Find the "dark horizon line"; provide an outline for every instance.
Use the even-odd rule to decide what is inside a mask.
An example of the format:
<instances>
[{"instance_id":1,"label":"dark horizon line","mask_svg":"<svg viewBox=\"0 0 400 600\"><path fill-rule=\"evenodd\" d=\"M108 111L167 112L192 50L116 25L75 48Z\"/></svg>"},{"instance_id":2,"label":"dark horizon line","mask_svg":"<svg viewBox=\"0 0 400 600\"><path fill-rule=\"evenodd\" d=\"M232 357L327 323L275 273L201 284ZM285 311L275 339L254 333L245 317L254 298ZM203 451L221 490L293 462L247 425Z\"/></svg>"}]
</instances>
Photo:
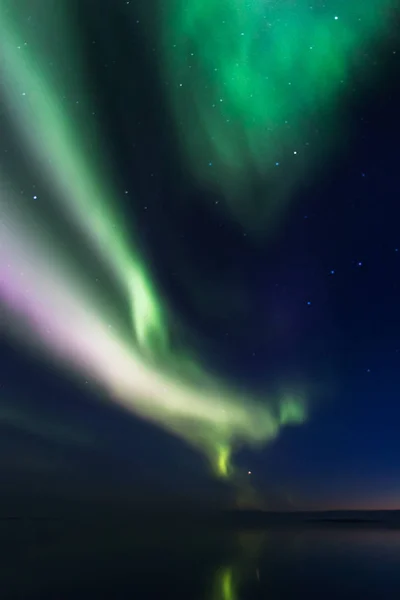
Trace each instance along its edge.
<instances>
[{"instance_id":1,"label":"dark horizon line","mask_svg":"<svg viewBox=\"0 0 400 600\"><path fill-rule=\"evenodd\" d=\"M129 515L148 516L155 518L174 514L179 517L202 516L206 516L215 517L219 516L236 517L306 517L311 518L314 516L319 518L338 515L342 517L346 514L349 518L346 520L351 520L351 516L362 515L366 516L383 515L398 515L400 518L400 509L315 509L309 510L305 509L287 510L245 509L212 509L208 508L183 510L179 507L174 508L170 506L155 510L151 508L137 505L133 505L125 510L119 511L121 519ZM69 511L61 511L56 515L45 515L45 516L22 514L9 514L0 516L0 521L11 520L20 520L29 519L34 520L59 519L68 518L75 513L87 513L87 507L74 507ZM96 513L103 514L109 512L111 516L115 514L113 507L107 508L101 506L96 509L92 505L91 510L91 514L95 517Z\"/></svg>"}]
</instances>

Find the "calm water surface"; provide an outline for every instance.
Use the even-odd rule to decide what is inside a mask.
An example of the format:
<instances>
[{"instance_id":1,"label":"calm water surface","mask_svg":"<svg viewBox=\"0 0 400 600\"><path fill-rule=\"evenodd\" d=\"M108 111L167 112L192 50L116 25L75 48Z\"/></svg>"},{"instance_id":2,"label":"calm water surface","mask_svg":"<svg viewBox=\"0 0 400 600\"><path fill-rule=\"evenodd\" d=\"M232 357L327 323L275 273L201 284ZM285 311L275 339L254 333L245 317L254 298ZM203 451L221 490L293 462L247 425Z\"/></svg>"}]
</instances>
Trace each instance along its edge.
<instances>
[{"instance_id":1,"label":"calm water surface","mask_svg":"<svg viewBox=\"0 0 400 600\"><path fill-rule=\"evenodd\" d=\"M2 598L46 599L138 598L142 600L151 599L253 600L262 599L297 600L301 597L312 599L400 599L400 531L354 526L275 528L265 531L235 531L188 528L182 530L166 531L133 527L122 523L115 525L100 523L28 522L2 522L0 526Z\"/></svg>"}]
</instances>

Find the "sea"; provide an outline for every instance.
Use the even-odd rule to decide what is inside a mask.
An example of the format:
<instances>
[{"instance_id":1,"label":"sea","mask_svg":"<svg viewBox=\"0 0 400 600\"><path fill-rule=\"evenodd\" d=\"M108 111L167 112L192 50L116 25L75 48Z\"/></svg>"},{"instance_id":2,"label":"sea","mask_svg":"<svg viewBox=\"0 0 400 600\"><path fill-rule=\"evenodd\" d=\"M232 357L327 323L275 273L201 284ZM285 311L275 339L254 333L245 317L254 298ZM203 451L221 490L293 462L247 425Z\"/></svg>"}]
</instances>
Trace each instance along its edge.
<instances>
[{"instance_id":1,"label":"sea","mask_svg":"<svg viewBox=\"0 0 400 600\"><path fill-rule=\"evenodd\" d=\"M400 519L397 514L392 517L376 513L360 514L351 513L323 514L306 513L299 515L214 515L210 518L151 517L128 518L104 514L101 518L29 517L8 517L0 520L0 567L1 597L29 600L97 599L186 600L297 600L338 599L387 600L400 598Z\"/></svg>"}]
</instances>

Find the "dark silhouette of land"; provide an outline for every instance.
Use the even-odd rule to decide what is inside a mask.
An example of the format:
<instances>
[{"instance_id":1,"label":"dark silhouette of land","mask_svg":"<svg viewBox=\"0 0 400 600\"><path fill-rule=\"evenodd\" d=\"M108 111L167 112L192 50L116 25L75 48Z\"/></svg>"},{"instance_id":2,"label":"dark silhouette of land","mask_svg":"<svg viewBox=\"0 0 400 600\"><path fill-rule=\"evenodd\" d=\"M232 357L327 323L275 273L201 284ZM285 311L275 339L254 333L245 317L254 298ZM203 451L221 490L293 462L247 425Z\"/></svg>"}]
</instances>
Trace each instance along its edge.
<instances>
[{"instance_id":1,"label":"dark silhouette of land","mask_svg":"<svg viewBox=\"0 0 400 600\"><path fill-rule=\"evenodd\" d=\"M181 507L153 510L136 507L116 510L114 506L109 507L94 507L90 510L86 507L63 507L65 510L54 510L47 514L42 510L25 514L11 513L0 515L0 521L26 523L34 521L38 522L53 521L51 522L64 521L88 523L98 522L112 524L128 523L133 526L141 528L176 529L187 526L245 530L260 530L278 527L311 527L326 526L334 528L347 526L392 528L396 529L400 528L400 510L379 510L359 511L355 510L278 512L247 510L230 510L226 511L216 510L188 510Z\"/></svg>"}]
</instances>

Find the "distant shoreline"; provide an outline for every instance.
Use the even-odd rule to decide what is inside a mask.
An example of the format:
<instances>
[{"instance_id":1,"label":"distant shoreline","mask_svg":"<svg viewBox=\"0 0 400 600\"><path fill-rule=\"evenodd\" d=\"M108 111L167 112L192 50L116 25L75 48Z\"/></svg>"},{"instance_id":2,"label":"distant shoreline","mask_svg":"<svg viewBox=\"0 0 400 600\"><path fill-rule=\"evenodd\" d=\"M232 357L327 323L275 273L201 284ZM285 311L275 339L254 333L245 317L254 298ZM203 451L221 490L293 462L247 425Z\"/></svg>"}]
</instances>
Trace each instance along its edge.
<instances>
[{"instance_id":1,"label":"distant shoreline","mask_svg":"<svg viewBox=\"0 0 400 600\"><path fill-rule=\"evenodd\" d=\"M330 526L358 526L356 525L400 528L400 510L376 511L304 511L282 512L254 511L187 511L169 509L153 511L136 507L121 511L111 507L88 511L84 508L60 511L49 514L9 514L0 516L0 522L84 522L88 523L102 521L104 525L108 523L129 522L145 527L150 526L175 527L180 525L205 526L254 529L261 529L278 526L288 527L293 526L305 526L309 527L321 525Z\"/></svg>"}]
</instances>

